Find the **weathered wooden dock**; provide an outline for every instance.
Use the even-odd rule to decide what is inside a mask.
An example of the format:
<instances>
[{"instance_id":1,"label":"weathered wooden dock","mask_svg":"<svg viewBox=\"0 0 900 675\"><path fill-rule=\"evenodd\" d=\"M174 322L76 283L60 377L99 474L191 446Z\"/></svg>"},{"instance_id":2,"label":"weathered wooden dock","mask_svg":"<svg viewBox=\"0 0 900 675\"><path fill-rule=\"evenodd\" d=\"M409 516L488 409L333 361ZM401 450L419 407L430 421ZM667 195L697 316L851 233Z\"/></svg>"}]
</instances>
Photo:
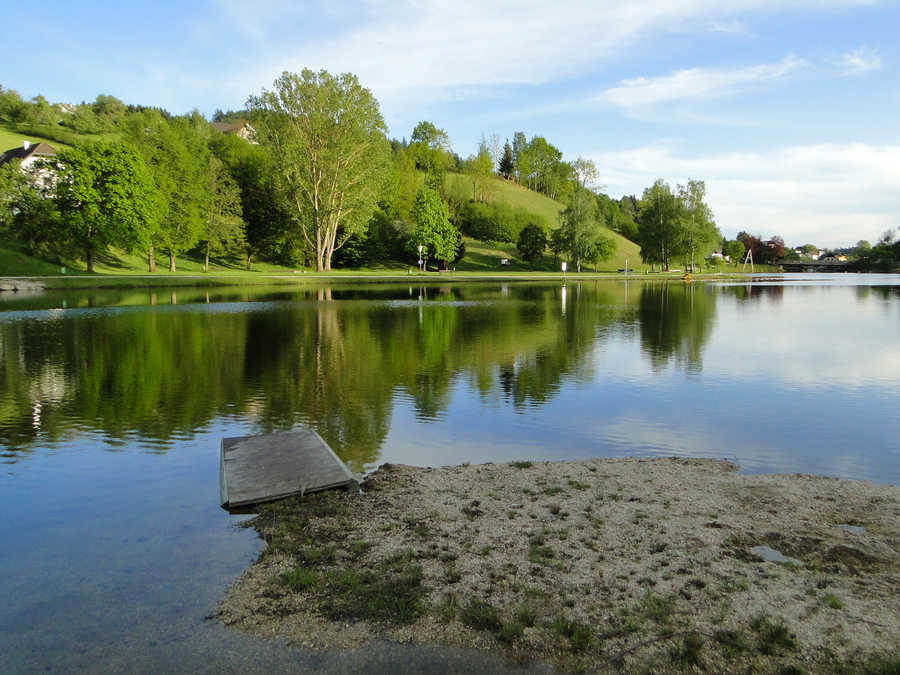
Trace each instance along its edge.
<instances>
[{"instance_id":1,"label":"weathered wooden dock","mask_svg":"<svg viewBox=\"0 0 900 675\"><path fill-rule=\"evenodd\" d=\"M310 428L294 432L222 439L220 457L220 504L228 509L284 498L288 496L341 487L358 491L359 481L317 433Z\"/></svg>"}]
</instances>

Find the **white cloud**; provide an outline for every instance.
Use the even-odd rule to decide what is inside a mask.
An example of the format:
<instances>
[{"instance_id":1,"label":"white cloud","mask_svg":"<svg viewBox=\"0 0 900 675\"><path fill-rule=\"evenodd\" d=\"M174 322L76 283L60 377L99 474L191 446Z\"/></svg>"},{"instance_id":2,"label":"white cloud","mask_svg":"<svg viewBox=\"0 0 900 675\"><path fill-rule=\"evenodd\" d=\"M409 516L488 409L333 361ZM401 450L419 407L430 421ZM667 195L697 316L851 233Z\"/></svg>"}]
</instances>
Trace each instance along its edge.
<instances>
[{"instance_id":1,"label":"white cloud","mask_svg":"<svg viewBox=\"0 0 900 675\"><path fill-rule=\"evenodd\" d=\"M668 75L650 78L640 77L622 80L618 85L605 91L599 99L624 108L630 108L687 99L691 100L717 98L738 92L754 86L782 79L802 69L807 65L805 61L791 54L776 63L755 65L729 69L695 68L680 70Z\"/></svg>"},{"instance_id":2,"label":"white cloud","mask_svg":"<svg viewBox=\"0 0 900 675\"><path fill-rule=\"evenodd\" d=\"M263 0L264 10L255 5L251 16L234 0L218 0L222 19L233 23L243 34L256 40L254 66L242 74L249 92L271 82L275 73L307 67L352 72L384 102L421 102L452 98L456 89L472 92L503 85L538 85L569 76L583 76L586 70L621 60L626 49L654 32L680 31L694 24L697 30L741 31L744 25L734 17L756 11L783 11L800 8L820 11L824 8L862 4L866 0L685 0L676 4L667 0L597 2L590 0L550 3L539 0L503 0L486 4L480 0L372 0L361 3L335 1L325 10L316 3L300 11L285 0ZM791 59L767 68L797 65ZM748 77L766 77L766 65L761 71Z\"/></svg>"},{"instance_id":3,"label":"white cloud","mask_svg":"<svg viewBox=\"0 0 900 675\"><path fill-rule=\"evenodd\" d=\"M851 75L859 75L870 72L878 71L882 69L883 65L882 58L876 50L863 46L855 50L842 54L836 63L840 67L844 74Z\"/></svg>"},{"instance_id":4,"label":"white cloud","mask_svg":"<svg viewBox=\"0 0 900 675\"><path fill-rule=\"evenodd\" d=\"M639 194L661 176L674 185L690 178L706 180L710 204L723 233L731 237L742 228L768 236L780 233L789 244L815 243L822 246L850 245L861 239L876 240L886 228L900 226L900 193L895 189L900 182L900 145L826 144L786 147L766 152L735 152L702 156L680 155L674 144L655 144L623 151L594 154L592 158L601 170L600 182L606 185L611 194Z\"/></svg>"}]
</instances>

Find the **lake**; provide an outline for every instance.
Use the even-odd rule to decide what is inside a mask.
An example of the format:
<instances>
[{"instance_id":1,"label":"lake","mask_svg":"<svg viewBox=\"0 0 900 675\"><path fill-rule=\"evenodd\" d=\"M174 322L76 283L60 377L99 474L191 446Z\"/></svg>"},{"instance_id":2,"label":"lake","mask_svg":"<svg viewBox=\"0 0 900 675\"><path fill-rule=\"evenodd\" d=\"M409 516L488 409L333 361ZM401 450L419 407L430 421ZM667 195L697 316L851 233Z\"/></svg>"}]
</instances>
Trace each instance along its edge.
<instances>
[{"instance_id":1,"label":"lake","mask_svg":"<svg viewBox=\"0 0 900 675\"><path fill-rule=\"evenodd\" d=\"M337 284L299 287L96 291L0 295L0 598L0 671L171 670L211 672L347 666L349 662L239 635L205 619L227 586L255 557L261 545L254 533L218 507L218 450L221 437L287 431L302 423L314 427L355 472L369 471L385 461L420 465L634 456L726 457L746 472L802 472L900 485L900 275L787 275L689 284L641 280L541 282Z\"/></svg>"}]
</instances>

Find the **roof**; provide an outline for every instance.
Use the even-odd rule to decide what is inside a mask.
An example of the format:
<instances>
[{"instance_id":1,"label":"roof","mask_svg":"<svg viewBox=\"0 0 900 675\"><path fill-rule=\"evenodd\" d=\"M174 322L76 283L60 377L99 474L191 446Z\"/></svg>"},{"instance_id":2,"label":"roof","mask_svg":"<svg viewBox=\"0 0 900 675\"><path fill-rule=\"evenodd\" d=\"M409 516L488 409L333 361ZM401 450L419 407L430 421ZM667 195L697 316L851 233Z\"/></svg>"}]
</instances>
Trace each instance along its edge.
<instances>
[{"instance_id":1,"label":"roof","mask_svg":"<svg viewBox=\"0 0 900 675\"><path fill-rule=\"evenodd\" d=\"M239 131L245 127L247 123L242 121L230 123L228 122L212 122L211 124L214 128L223 133L227 133Z\"/></svg>"},{"instance_id":2,"label":"roof","mask_svg":"<svg viewBox=\"0 0 900 675\"><path fill-rule=\"evenodd\" d=\"M24 160L33 156L45 157L56 156L57 150L45 142L31 143L27 148L24 146L8 150L0 155L0 165L1 165L13 159L19 159Z\"/></svg>"}]
</instances>

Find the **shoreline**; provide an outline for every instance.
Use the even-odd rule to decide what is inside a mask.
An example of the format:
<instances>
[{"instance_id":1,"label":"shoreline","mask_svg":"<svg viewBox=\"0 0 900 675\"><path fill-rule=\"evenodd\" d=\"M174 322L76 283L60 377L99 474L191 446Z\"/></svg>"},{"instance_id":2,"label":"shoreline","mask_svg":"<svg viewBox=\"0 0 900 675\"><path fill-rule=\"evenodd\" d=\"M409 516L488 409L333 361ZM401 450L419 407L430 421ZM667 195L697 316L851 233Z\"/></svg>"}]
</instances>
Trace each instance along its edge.
<instances>
[{"instance_id":1,"label":"shoreline","mask_svg":"<svg viewBox=\"0 0 900 675\"><path fill-rule=\"evenodd\" d=\"M671 459L603 459L562 462L523 462L432 468L384 465L367 477L361 496L331 491L264 505L246 525L255 527L267 544L259 559L231 587L213 616L239 630L317 649L356 649L373 640L486 649L516 660L545 661L565 670L759 670L767 673L789 665L812 671L841 667L862 668L873 659L900 659L900 554L900 487L803 475L742 475L728 461ZM765 562L766 546L793 560L787 563Z\"/></svg>"},{"instance_id":2,"label":"shoreline","mask_svg":"<svg viewBox=\"0 0 900 675\"><path fill-rule=\"evenodd\" d=\"M608 280L649 281L682 281L683 272L659 272L649 273L595 272L572 273L548 272L415 272L411 274L397 270L388 272L343 272L321 273L301 271L272 273L268 272L247 273L179 274L78 275L30 276L0 276L0 292L74 290L94 289L103 290L131 288L218 287L252 285L256 286L275 285L295 286L325 283L405 283L414 281L419 283L506 282L538 282L543 281L566 282ZM692 282L744 279L765 274L787 274L779 272L720 272L692 274Z\"/></svg>"}]
</instances>

